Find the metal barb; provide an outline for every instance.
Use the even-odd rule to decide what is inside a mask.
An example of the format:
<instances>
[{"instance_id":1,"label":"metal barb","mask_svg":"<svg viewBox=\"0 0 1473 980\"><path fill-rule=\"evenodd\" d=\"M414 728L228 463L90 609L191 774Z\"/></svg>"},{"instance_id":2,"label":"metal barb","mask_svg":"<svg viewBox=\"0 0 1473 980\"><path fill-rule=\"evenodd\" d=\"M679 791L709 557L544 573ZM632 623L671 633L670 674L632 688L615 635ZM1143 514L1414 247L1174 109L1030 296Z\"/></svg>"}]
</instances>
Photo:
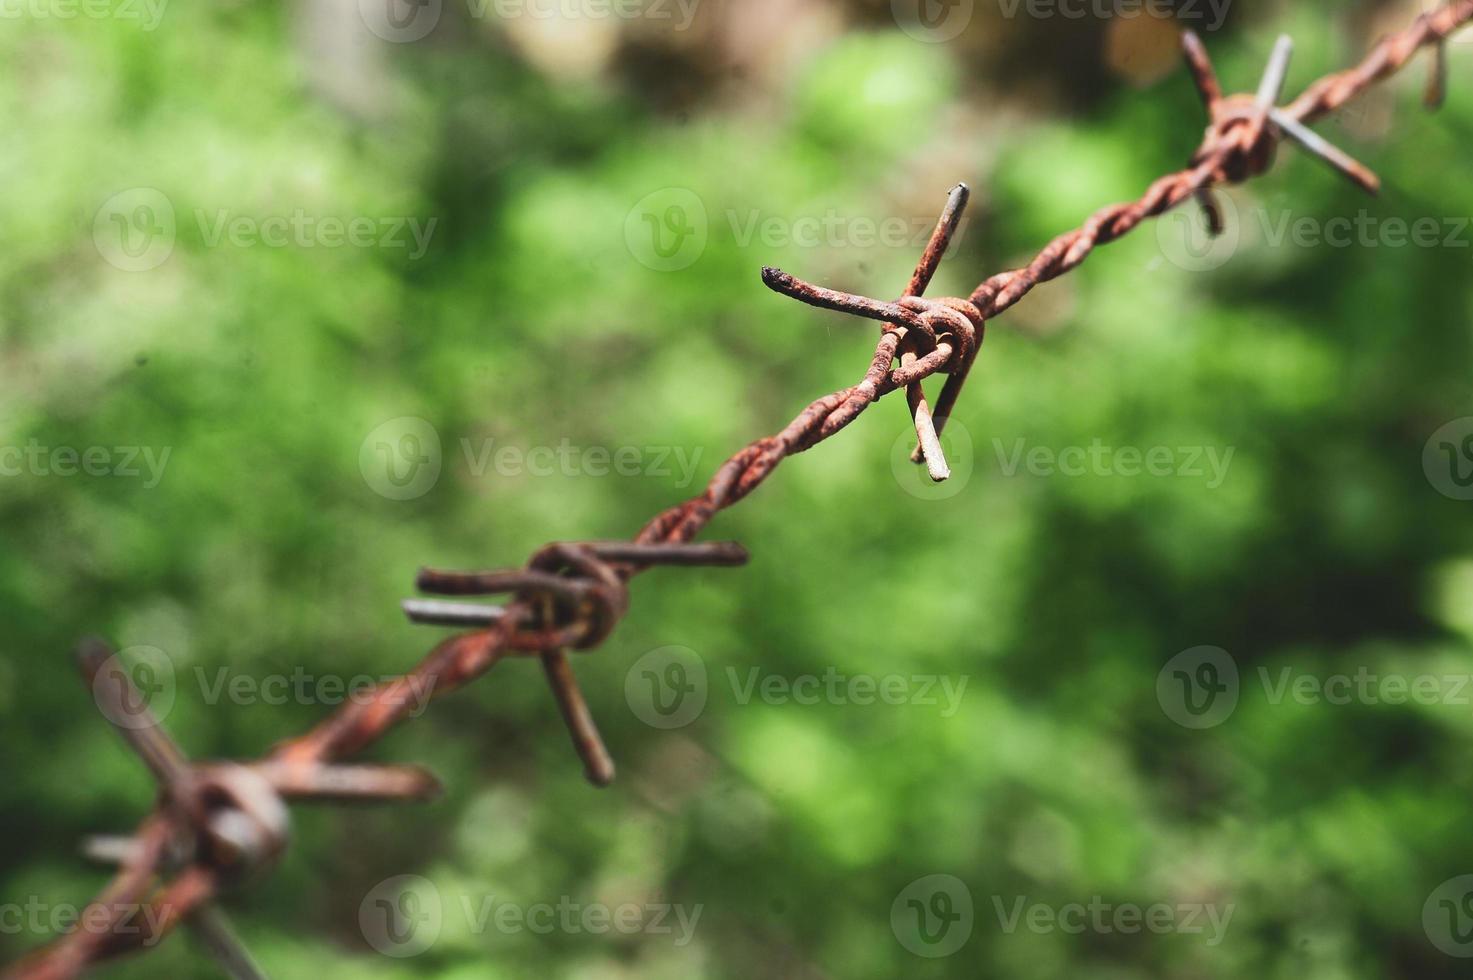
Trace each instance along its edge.
<instances>
[{"instance_id":1,"label":"metal barb","mask_svg":"<svg viewBox=\"0 0 1473 980\"><path fill-rule=\"evenodd\" d=\"M601 788L611 785L616 773L615 764L600 734L565 653L561 651L552 651L543 654L541 658L547 680L561 715L568 728L574 748L584 764L585 776L594 785Z\"/></svg>"},{"instance_id":2,"label":"metal barb","mask_svg":"<svg viewBox=\"0 0 1473 980\"><path fill-rule=\"evenodd\" d=\"M193 767L148 708L146 697L137 689L130 674L120 666L108 645L91 637L80 645L76 654L85 679L105 716L150 770L163 793L183 807L187 793L194 783ZM208 900L199 904L186 918L186 923L230 977L240 980L266 980L222 912ZM139 857L139 841L126 837L92 837L84 841L84 853L91 859L125 864ZM230 812L219 811L216 820Z\"/></svg>"},{"instance_id":3,"label":"metal barb","mask_svg":"<svg viewBox=\"0 0 1473 980\"><path fill-rule=\"evenodd\" d=\"M1280 100L1287 78L1287 74L1294 48L1293 40L1288 34L1279 36L1260 82L1255 99L1255 105L1260 113L1266 113Z\"/></svg>"},{"instance_id":4,"label":"metal barb","mask_svg":"<svg viewBox=\"0 0 1473 980\"><path fill-rule=\"evenodd\" d=\"M1376 174L1339 148L1280 109L1272 109L1269 118L1284 134L1292 139L1306 151L1322 160L1368 193L1374 195L1380 191L1380 179Z\"/></svg>"},{"instance_id":5,"label":"metal barb","mask_svg":"<svg viewBox=\"0 0 1473 980\"><path fill-rule=\"evenodd\" d=\"M420 766L355 764L323 764L310 767L295 767L279 762L267 762L257 766L281 796L290 800L339 802L370 801L423 801L435 799L443 793L443 786L433 774Z\"/></svg>"},{"instance_id":6,"label":"metal barb","mask_svg":"<svg viewBox=\"0 0 1473 980\"><path fill-rule=\"evenodd\" d=\"M488 627L502 621L506 615L506 607L422 599L406 599L400 604L409 621L418 624L461 628L474 627Z\"/></svg>"},{"instance_id":7,"label":"metal barb","mask_svg":"<svg viewBox=\"0 0 1473 980\"><path fill-rule=\"evenodd\" d=\"M958 228L970 198L970 188L964 183L958 183L949 193L947 201L903 295L919 297L925 293ZM919 380L907 385L907 401L917 435L917 444L911 455L912 462L925 461L930 479L938 483L948 480L951 474L939 436L946 419L934 420ZM916 358L913 351L907 351L901 358L902 369L912 366Z\"/></svg>"},{"instance_id":8,"label":"metal barb","mask_svg":"<svg viewBox=\"0 0 1473 980\"><path fill-rule=\"evenodd\" d=\"M1429 109L1438 110L1444 105L1446 98L1448 70L1447 43L1445 39L1433 44L1427 85L1424 95L1424 103Z\"/></svg>"},{"instance_id":9,"label":"metal barb","mask_svg":"<svg viewBox=\"0 0 1473 980\"><path fill-rule=\"evenodd\" d=\"M257 964L234 928L229 918L216 903L201 905L187 917L187 926L233 980L267 980L266 975Z\"/></svg>"},{"instance_id":10,"label":"metal barb","mask_svg":"<svg viewBox=\"0 0 1473 980\"><path fill-rule=\"evenodd\" d=\"M1182 42L1184 54L1195 85L1205 107L1210 111L1222 98L1222 90L1204 43L1194 31L1186 30L1182 34Z\"/></svg>"},{"instance_id":11,"label":"metal barb","mask_svg":"<svg viewBox=\"0 0 1473 980\"><path fill-rule=\"evenodd\" d=\"M88 638L79 645L76 656L84 678L105 718L133 751L140 757L164 792L178 796L191 779L188 758L163 728L150 709L148 697L138 690L133 677L110 648L100 639Z\"/></svg>"}]
</instances>

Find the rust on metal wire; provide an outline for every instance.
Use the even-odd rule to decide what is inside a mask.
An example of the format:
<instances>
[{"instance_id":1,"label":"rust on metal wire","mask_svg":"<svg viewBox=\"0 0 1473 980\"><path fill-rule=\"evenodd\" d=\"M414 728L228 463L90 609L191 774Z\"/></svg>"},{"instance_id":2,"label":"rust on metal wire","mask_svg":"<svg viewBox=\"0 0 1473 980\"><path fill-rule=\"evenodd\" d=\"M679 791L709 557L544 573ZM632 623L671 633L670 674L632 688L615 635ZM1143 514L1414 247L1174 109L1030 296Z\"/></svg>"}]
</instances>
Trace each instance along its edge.
<instances>
[{"instance_id":1,"label":"rust on metal wire","mask_svg":"<svg viewBox=\"0 0 1473 980\"><path fill-rule=\"evenodd\" d=\"M1371 192L1380 185L1373 173L1307 127L1405 65L1423 46L1434 49L1425 102L1435 108L1446 96L1446 38L1473 19L1473 0L1456 0L1376 45L1358 66L1320 79L1286 107L1276 106L1292 50L1287 38L1280 39L1255 95L1224 95L1201 40L1184 35L1186 63L1208 112L1207 133L1187 168L1156 180L1139 200L1101 208L1079 228L1056 237L1026 266L989 277L966 298L923 297L953 237L969 196L964 184L955 188L902 297L892 303L809 284L777 269L762 270L768 287L805 303L878 321L881 333L868 369L860 382L813 401L779 432L751 443L722 464L702 494L655 515L631 542L556 543L541 550L521 569L485 572L422 571L420 590L440 596L507 596L502 605L411 599L404 607L412 622L473 629L441 641L413 670L346 704L315 728L253 763L192 763L151 717L132 706L146 701L124 685L94 684L113 656L99 641L85 641L78 654L85 678L99 694L99 707L151 771L159 787L159 803L130 838L93 841L88 852L120 865L115 879L84 911L79 926L11 967L5 975L16 980L66 980L115 957L150 947L182 922L191 928L230 976L261 977L214 900L269 867L289 843L288 801L421 801L440 791L434 776L416 767L350 765L343 761L375 743L415 708L417 692L439 697L466 685L509 656L537 656L589 779L600 786L613 778L614 766L576 681L566 650L588 650L606 639L628 607L630 579L654 566L740 566L748 556L738 544L690 544L716 513L749 495L785 459L835 435L881 396L905 388L918 443L915 456L936 480L946 478L947 466L939 438L977 354L987 321L1006 311L1038 285L1078 267L1094 250L1192 198L1206 208L1210 229L1222 228L1211 188L1263 174L1285 136ZM933 410L920 383L938 373L946 378Z\"/></svg>"}]
</instances>

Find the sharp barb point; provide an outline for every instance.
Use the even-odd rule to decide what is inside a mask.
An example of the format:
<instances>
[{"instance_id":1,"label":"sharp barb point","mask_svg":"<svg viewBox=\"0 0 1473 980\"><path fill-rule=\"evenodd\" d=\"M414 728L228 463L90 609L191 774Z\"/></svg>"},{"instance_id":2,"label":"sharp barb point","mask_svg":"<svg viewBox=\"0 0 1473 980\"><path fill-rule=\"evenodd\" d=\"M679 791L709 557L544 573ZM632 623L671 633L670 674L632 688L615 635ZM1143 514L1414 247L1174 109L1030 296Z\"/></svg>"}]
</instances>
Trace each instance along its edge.
<instances>
[{"instance_id":1,"label":"sharp barb point","mask_svg":"<svg viewBox=\"0 0 1473 980\"><path fill-rule=\"evenodd\" d=\"M1448 66L1447 61L1446 40L1434 44L1429 67L1429 78L1424 97L1424 103L1429 109L1436 110L1443 106L1446 99Z\"/></svg>"},{"instance_id":2,"label":"sharp barb point","mask_svg":"<svg viewBox=\"0 0 1473 980\"><path fill-rule=\"evenodd\" d=\"M1372 195L1378 194L1380 187L1380 180L1375 173L1345 152L1282 110L1275 109L1270 112L1270 118L1279 129L1312 155L1320 159Z\"/></svg>"},{"instance_id":3,"label":"sharp barb point","mask_svg":"<svg viewBox=\"0 0 1473 980\"><path fill-rule=\"evenodd\" d=\"M401 606L406 616L411 622L422 625L461 627L490 626L505 618L506 612L505 607L422 599L407 599L402 601Z\"/></svg>"},{"instance_id":4,"label":"sharp barb point","mask_svg":"<svg viewBox=\"0 0 1473 980\"><path fill-rule=\"evenodd\" d=\"M1256 104L1260 111L1267 111L1277 103L1282 94L1294 48L1292 38L1284 33L1278 38L1259 86L1256 98Z\"/></svg>"}]
</instances>

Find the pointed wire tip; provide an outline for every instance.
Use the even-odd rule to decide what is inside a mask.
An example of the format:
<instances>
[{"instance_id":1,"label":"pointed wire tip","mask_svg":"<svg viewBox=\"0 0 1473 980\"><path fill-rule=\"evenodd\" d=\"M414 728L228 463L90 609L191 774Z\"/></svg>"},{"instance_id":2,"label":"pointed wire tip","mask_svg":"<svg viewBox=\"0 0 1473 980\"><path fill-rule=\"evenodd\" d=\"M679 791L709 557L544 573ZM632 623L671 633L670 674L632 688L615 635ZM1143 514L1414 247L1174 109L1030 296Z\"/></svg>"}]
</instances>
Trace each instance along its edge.
<instances>
[{"instance_id":1,"label":"pointed wire tip","mask_svg":"<svg viewBox=\"0 0 1473 980\"><path fill-rule=\"evenodd\" d=\"M481 627L493 625L505 617L505 608L501 606L491 606L476 604L412 598L401 601L401 608L406 617L415 624L437 626L466 627Z\"/></svg>"},{"instance_id":2,"label":"pointed wire tip","mask_svg":"<svg viewBox=\"0 0 1473 980\"><path fill-rule=\"evenodd\" d=\"M75 659L85 678L91 682L114 653L113 648L105 641L96 635L89 635L79 641L74 651Z\"/></svg>"},{"instance_id":3,"label":"pointed wire tip","mask_svg":"<svg viewBox=\"0 0 1473 980\"><path fill-rule=\"evenodd\" d=\"M724 566L740 566L748 564L750 560L750 553L740 542L730 541L712 543L710 555L713 562Z\"/></svg>"},{"instance_id":4,"label":"pointed wire tip","mask_svg":"<svg viewBox=\"0 0 1473 980\"><path fill-rule=\"evenodd\" d=\"M1305 150L1330 166L1371 195L1376 195L1380 188L1380 179L1373 171L1283 110L1274 109L1269 112L1269 119L1287 136Z\"/></svg>"},{"instance_id":5,"label":"pointed wire tip","mask_svg":"<svg viewBox=\"0 0 1473 980\"><path fill-rule=\"evenodd\" d=\"M1287 78L1287 74L1294 48L1294 42L1288 34L1281 34L1277 40L1261 81L1256 98L1256 103L1261 111L1266 111L1274 106L1282 93Z\"/></svg>"},{"instance_id":6,"label":"pointed wire tip","mask_svg":"<svg viewBox=\"0 0 1473 980\"><path fill-rule=\"evenodd\" d=\"M1180 42L1185 53L1192 61L1206 60L1207 56L1205 45L1198 34L1194 30L1184 29L1181 33Z\"/></svg>"},{"instance_id":7,"label":"pointed wire tip","mask_svg":"<svg viewBox=\"0 0 1473 980\"><path fill-rule=\"evenodd\" d=\"M1433 110L1439 109L1445 104L1447 87L1447 63L1446 40L1434 43L1427 86L1424 95L1424 103L1427 108Z\"/></svg>"}]
</instances>

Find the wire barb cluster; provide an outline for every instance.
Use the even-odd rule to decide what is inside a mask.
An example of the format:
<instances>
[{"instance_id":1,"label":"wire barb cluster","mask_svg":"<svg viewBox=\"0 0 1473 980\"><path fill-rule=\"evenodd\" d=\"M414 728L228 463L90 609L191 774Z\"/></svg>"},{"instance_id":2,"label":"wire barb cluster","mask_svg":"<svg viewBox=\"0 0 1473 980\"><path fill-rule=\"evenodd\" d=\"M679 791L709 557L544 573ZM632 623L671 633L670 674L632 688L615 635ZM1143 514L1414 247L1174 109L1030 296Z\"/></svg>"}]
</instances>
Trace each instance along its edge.
<instances>
[{"instance_id":1,"label":"wire barb cluster","mask_svg":"<svg viewBox=\"0 0 1473 980\"><path fill-rule=\"evenodd\" d=\"M773 268L761 272L769 288L808 304L879 321L882 332L869 368L858 383L815 400L781 431L745 446L720 467L702 494L656 515L631 542L555 544L542 549L521 569L487 572L421 571L419 589L436 596L509 596L500 606L433 599L406 600L404 610L415 623L471 629L440 642L413 670L346 704L316 727L254 762L191 763L150 714L126 671L101 641L84 641L77 657L103 713L145 763L159 785L159 803L130 838L93 838L85 850L120 867L114 880L83 913L81 925L7 970L13 980L66 980L119 955L150 947L182 922L195 932L228 974L240 979L262 976L215 905L216 897L270 868L290 841L288 803L304 801L414 802L438 795L439 782L419 767L346 764L410 714L421 691L437 698L471 682L510 654L538 657L590 781L604 786L613 778L614 766L586 705L565 650L589 650L606 639L628 607L629 580L654 566L743 565L748 555L736 543L690 544L716 513L749 495L783 460L836 434L879 398L903 387L918 440L913 457L938 481L950 473L939 438L978 354L987 321L1003 313L1039 284L1076 268L1095 249L1191 198L1201 204L1214 231L1222 228L1210 189L1265 173L1286 136L1372 193L1380 186L1375 175L1307 127L1406 64L1423 46L1434 49L1425 102L1434 109L1445 100L1446 38L1473 19L1473 0L1455 0L1380 43L1354 68L1318 80L1288 106L1277 107L1293 45L1281 37L1255 95L1224 95L1200 39L1184 35L1185 60L1209 113L1209 127L1187 168L1156 180L1138 201L1108 206L1048 244L1027 266L991 276L965 298L924 297L970 197L964 184L953 189L924 253L899 300L887 302L810 284ZM947 377L932 409L920 384L935 373Z\"/></svg>"}]
</instances>

